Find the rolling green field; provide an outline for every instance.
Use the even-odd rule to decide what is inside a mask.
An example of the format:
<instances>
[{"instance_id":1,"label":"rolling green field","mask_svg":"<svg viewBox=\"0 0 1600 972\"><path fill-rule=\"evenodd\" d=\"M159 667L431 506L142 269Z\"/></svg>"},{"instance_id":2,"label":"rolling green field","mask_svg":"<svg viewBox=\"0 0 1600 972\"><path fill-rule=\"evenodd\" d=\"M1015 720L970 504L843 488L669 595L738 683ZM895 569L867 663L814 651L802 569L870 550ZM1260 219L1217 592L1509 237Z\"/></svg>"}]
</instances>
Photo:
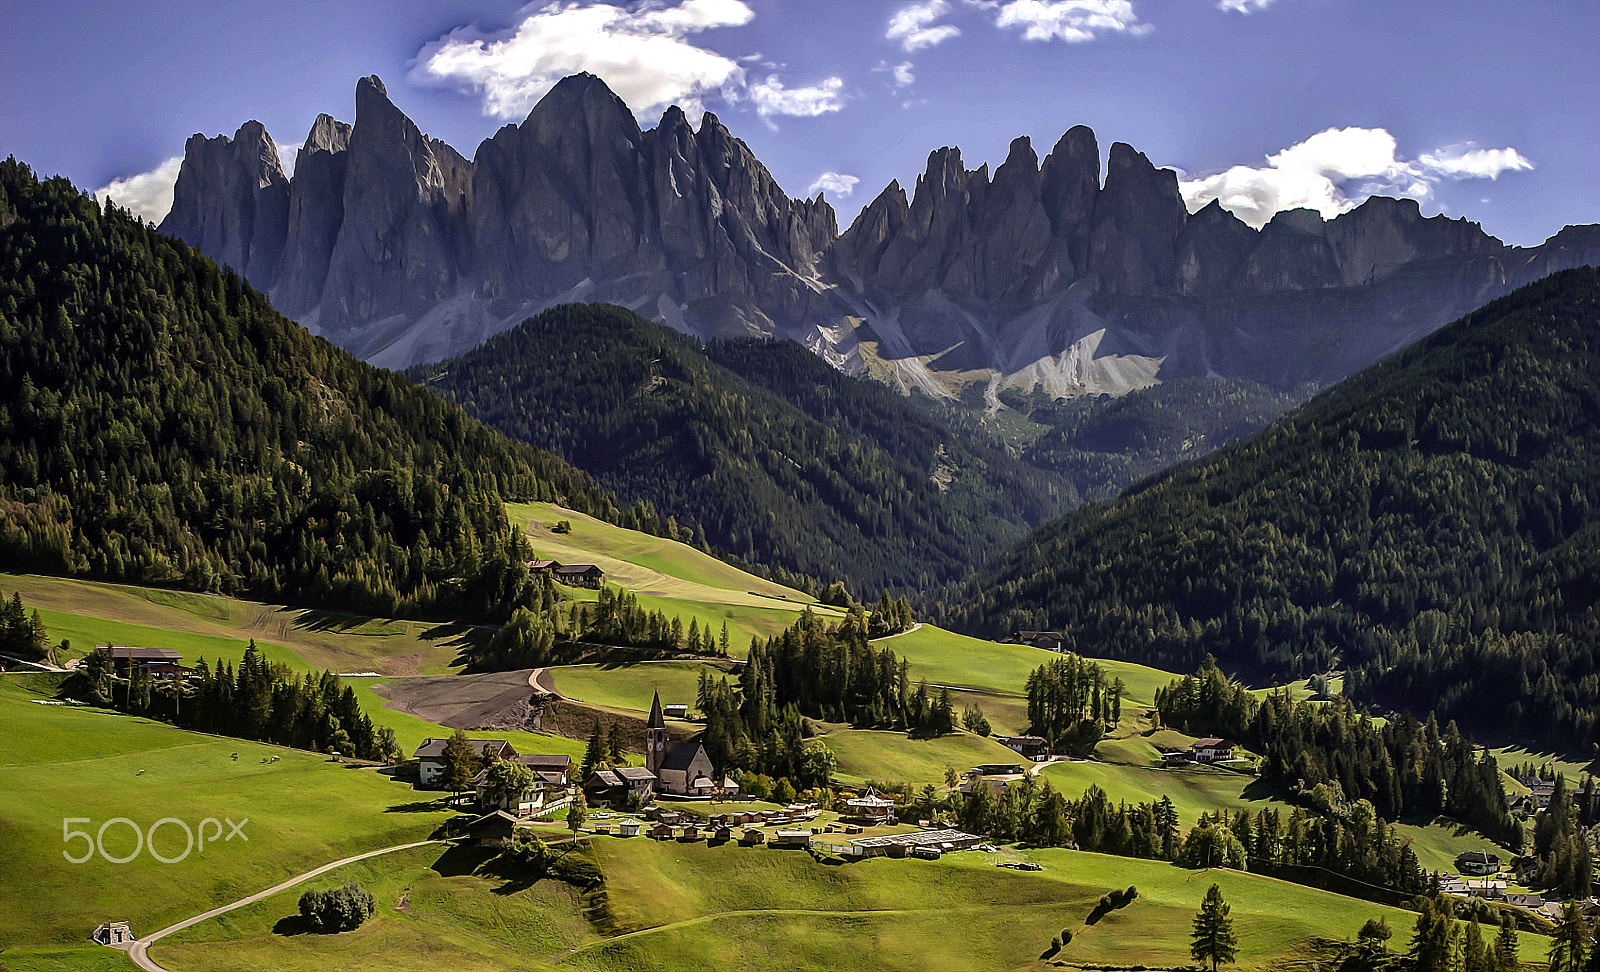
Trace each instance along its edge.
<instances>
[{"instance_id":1,"label":"rolling green field","mask_svg":"<svg viewBox=\"0 0 1600 972\"><path fill-rule=\"evenodd\" d=\"M870 730L840 729L820 737L839 759L838 776L851 782L880 781L906 781L918 785L932 783L942 788L946 766L963 772L980 763L1025 763L1016 753L988 739L967 733L960 733L929 739L913 739L900 732Z\"/></svg>"},{"instance_id":2,"label":"rolling green field","mask_svg":"<svg viewBox=\"0 0 1600 972\"><path fill-rule=\"evenodd\" d=\"M1244 968L1275 968L1309 937L1346 938L1369 917L1385 916L1396 928L1410 927L1403 912L1243 873L1182 871L1169 865L1060 850L1001 855L1038 860L1047 870L1030 874L994 868L996 857L970 851L935 862L879 859L830 867L799 851L596 838L593 844L608 878L610 930L605 936L582 918L577 894L550 881L526 884L482 868L482 858L469 851L418 849L352 866L320 879L324 885L357 878L378 897L379 913L359 931L333 936L294 933L295 890L189 930L152 948L152 956L175 972L248 968L431 970L435 969L766 970L778 968L983 970L1030 968L1053 934L1071 927L1077 937L1063 957L1077 963L1172 966L1187 964L1188 926L1207 885L1218 882L1233 908ZM1088 928L1083 921L1103 893L1133 884L1141 892L1135 903Z\"/></svg>"},{"instance_id":3,"label":"rolling green field","mask_svg":"<svg viewBox=\"0 0 1600 972\"><path fill-rule=\"evenodd\" d=\"M0 920L0 941L11 946L49 947L80 944L103 920L131 920L135 933L148 932L336 858L424 837L445 818L432 799L371 770L352 769L317 755L263 744L186 732L159 723L92 708L34 704L54 693L52 677L0 676L0 724L6 727L7 744L0 758ZM178 863L161 864L146 851L127 864L111 864L97 855L83 864L69 863L62 854L82 855L83 841L63 842L64 820L88 818L66 826L96 833L106 821L123 817L144 829L169 816L196 828L204 818L247 820L240 838L217 840ZM104 852L120 859L136 849L130 827L117 823L103 833ZM163 857L178 858L186 844L180 827L168 823L159 830L155 845Z\"/></svg>"},{"instance_id":4,"label":"rolling green field","mask_svg":"<svg viewBox=\"0 0 1600 972\"><path fill-rule=\"evenodd\" d=\"M704 672L714 679L726 677L736 683L739 665L685 661L653 661L627 665L579 665L559 666L549 670L546 684L550 684L565 697L590 704L625 711L642 716L649 713L653 694L660 691L663 704L683 703L695 710L699 676Z\"/></svg>"},{"instance_id":5,"label":"rolling green field","mask_svg":"<svg viewBox=\"0 0 1600 972\"><path fill-rule=\"evenodd\" d=\"M393 675L445 673L459 667L457 656L470 641L487 638L492 632L463 625L385 619L268 604L220 596L43 576L0 574L0 591L19 591L29 607L39 608L53 644L69 637L78 656L95 644L116 643L152 647L173 647L184 653L186 663L202 655L213 661L220 656L236 662L252 637L270 658L302 670L309 668L346 672L375 671Z\"/></svg>"}]
</instances>

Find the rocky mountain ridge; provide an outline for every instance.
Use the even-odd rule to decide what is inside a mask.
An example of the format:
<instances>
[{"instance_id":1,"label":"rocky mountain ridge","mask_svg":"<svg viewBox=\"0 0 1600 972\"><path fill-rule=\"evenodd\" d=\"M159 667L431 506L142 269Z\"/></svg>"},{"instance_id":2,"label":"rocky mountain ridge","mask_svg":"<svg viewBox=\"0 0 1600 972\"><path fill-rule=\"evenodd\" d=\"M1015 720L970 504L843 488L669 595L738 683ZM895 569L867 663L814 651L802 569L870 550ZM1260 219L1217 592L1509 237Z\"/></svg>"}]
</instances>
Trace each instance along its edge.
<instances>
[{"instance_id":1,"label":"rocky mountain ridge","mask_svg":"<svg viewBox=\"0 0 1600 972\"><path fill-rule=\"evenodd\" d=\"M1464 219L1424 218L1414 201L1377 197L1330 221L1307 209L1282 212L1258 232L1215 204L1187 214L1174 174L1122 142L1110 146L1103 182L1097 137L1082 125L1066 132L1041 163L1028 138L1017 138L1000 167L967 170L956 147L935 150L910 194L894 181L841 233L826 199L790 199L748 147L708 112L697 130L676 107L647 131L598 77L577 75L559 82L520 125L506 125L468 158L424 134L395 106L376 76L358 82L353 126L319 115L288 179L270 136L254 121L230 137L189 139L171 213L160 228L240 270L287 314L374 363L397 367L459 354L543 308L567 301L609 301L698 336L780 336L800 341L839 367L944 397L980 380L990 401L1007 385L1059 394L1126 391L1175 376L1237 376L1279 386L1338 379L1516 286L1570 266L1600 263L1600 227L1569 227L1538 248L1509 247Z\"/></svg>"}]
</instances>

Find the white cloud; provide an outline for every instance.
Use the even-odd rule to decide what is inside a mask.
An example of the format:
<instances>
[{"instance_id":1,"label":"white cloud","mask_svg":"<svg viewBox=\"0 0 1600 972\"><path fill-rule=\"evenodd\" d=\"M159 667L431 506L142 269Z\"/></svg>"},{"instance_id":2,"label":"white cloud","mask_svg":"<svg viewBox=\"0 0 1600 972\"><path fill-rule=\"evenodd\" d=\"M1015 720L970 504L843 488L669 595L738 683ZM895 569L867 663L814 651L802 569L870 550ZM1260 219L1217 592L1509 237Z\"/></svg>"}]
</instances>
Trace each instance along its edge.
<instances>
[{"instance_id":1,"label":"white cloud","mask_svg":"<svg viewBox=\"0 0 1600 972\"><path fill-rule=\"evenodd\" d=\"M916 77L913 69L914 65L909 61L895 65L892 69L893 78L897 87L907 87L914 84Z\"/></svg>"},{"instance_id":2,"label":"white cloud","mask_svg":"<svg viewBox=\"0 0 1600 972\"><path fill-rule=\"evenodd\" d=\"M474 27L461 27L425 45L417 55L410 77L420 83L459 86L480 95L485 115L514 120L526 114L562 77L585 71L598 75L641 117L649 117L669 104L677 104L694 116L703 111L703 96L743 79L743 73L736 60L691 42L692 35L712 29L747 25L755 14L742 0L684 0L675 4L651 2L629 8L603 3L581 2L532 3L520 10L516 26L499 32L484 32Z\"/></svg>"},{"instance_id":3,"label":"white cloud","mask_svg":"<svg viewBox=\"0 0 1600 972\"><path fill-rule=\"evenodd\" d=\"M1144 34L1153 29L1151 25L1140 22L1131 0L1006 0L997 4L992 2L974 4L996 11L995 25L1004 28L1021 28L1023 39L1035 41L1061 40L1072 43L1089 42L1106 33Z\"/></svg>"},{"instance_id":4,"label":"white cloud","mask_svg":"<svg viewBox=\"0 0 1600 972\"><path fill-rule=\"evenodd\" d=\"M819 176L808 188L806 194L809 198L820 191L828 193L837 198L846 198L852 195L855 187L860 181L857 176L829 171Z\"/></svg>"},{"instance_id":5,"label":"white cloud","mask_svg":"<svg viewBox=\"0 0 1600 972\"><path fill-rule=\"evenodd\" d=\"M920 0L901 9L890 18L885 33L886 39L899 42L903 50L910 52L933 47L947 40L960 35L961 31L955 25L936 23L948 13L950 8L947 0Z\"/></svg>"},{"instance_id":6,"label":"white cloud","mask_svg":"<svg viewBox=\"0 0 1600 972\"><path fill-rule=\"evenodd\" d=\"M1266 9L1274 4L1277 0L1217 0L1216 5L1218 9L1228 12L1234 12L1246 14Z\"/></svg>"},{"instance_id":7,"label":"white cloud","mask_svg":"<svg viewBox=\"0 0 1600 972\"><path fill-rule=\"evenodd\" d=\"M169 213L173 203L175 183L183 161L181 155L166 160L154 169L135 175L117 179L94 191L93 196L103 205L108 198L140 217L157 224Z\"/></svg>"},{"instance_id":8,"label":"white cloud","mask_svg":"<svg viewBox=\"0 0 1600 972\"><path fill-rule=\"evenodd\" d=\"M804 117L812 117L840 110L844 104L843 79L836 77L829 77L814 85L788 89L775 74L750 85L746 92L764 120L774 115Z\"/></svg>"},{"instance_id":9,"label":"white cloud","mask_svg":"<svg viewBox=\"0 0 1600 972\"><path fill-rule=\"evenodd\" d=\"M1187 208L1193 213L1214 199L1248 224L1260 228L1279 210L1309 208L1330 219L1355 207L1371 195L1384 194L1428 200L1440 179L1495 178L1502 171L1533 168L1531 163L1513 149L1482 150L1465 146L1450 147L1409 162L1398 156L1396 139L1384 128L1329 128L1266 158L1264 167L1234 166L1222 172L1179 182Z\"/></svg>"},{"instance_id":10,"label":"white cloud","mask_svg":"<svg viewBox=\"0 0 1600 972\"><path fill-rule=\"evenodd\" d=\"M1512 148L1490 149L1479 149L1470 143L1450 147L1421 155L1419 162L1432 171L1451 179L1485 178L1496 180L1500 174L1506 171L1530 170L1534 167L1531 161Z\"/></svg>"}]
</instances>

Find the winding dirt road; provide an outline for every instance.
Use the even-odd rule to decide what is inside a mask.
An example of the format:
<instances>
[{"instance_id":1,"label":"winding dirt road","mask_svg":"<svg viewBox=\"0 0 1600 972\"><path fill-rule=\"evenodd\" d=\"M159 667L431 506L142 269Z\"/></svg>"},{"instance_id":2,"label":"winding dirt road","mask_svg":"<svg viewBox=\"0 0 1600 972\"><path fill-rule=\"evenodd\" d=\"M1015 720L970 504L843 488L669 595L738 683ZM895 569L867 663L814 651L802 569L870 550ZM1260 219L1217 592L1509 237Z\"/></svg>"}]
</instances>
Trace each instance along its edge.
<instances>
[{"instance_id":1,"label":"winding dirt road","mask_svg":"<svg viewBox=\"0 0 1600 972\"><path fill-rule=\"evenodd\" d=\"M332 862L288 880L265 890L175 924L136 941L127 950L132 961L146 972L168 972L164 968L148 957L148 948L160 939L204 921L265 899L336 868L370 858L432 844L448 843L442 840L424 840L371 851Z\"/></svg>"}]
</instances>

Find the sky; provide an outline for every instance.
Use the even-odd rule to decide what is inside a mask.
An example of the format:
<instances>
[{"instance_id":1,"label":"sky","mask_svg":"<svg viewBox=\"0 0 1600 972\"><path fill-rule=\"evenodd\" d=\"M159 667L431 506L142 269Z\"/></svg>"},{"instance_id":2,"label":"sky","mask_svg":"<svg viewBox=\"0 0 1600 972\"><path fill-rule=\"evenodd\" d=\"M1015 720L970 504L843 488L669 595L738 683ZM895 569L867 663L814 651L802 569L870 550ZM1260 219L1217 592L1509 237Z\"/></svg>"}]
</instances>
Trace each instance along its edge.
<instances>
[{"instance_id":1,"label":"sky","mask_svg":"<svg viewBox=\"0 0 1600 972\"><path fill-rule=\"evenodd\" d=\"M1001 163L1014 136L1028 135L1041 160L1065 130L1082 123L1096 130L1102 154L1121 140L1177 172L1192 210L1214 199L1256 226L1281 209L1307 206L1331 218L1374 193L1416 197L1426 212L1468 217L1509 243L1535 245L1567 224L1600 222L1600 56L1600 3L1593 0L930 0L649 0L642 2L451 0L278 0L272 4L193 0L150 0L140 3L0 0L0 150L157 219L165 213L187 136L231 134L248 118L263 122L292 166L292 155L320 111L351 122L356 79L379 74L396 104L428 132L468 155L503 124L519 122L558 78L584 69L605 78L649 129L669 104L716 115L749 145L791 196L825 194L845 225L894 178L910 189L936 147L958 145L968 168Z\"/></svg>"}]
</instances>

